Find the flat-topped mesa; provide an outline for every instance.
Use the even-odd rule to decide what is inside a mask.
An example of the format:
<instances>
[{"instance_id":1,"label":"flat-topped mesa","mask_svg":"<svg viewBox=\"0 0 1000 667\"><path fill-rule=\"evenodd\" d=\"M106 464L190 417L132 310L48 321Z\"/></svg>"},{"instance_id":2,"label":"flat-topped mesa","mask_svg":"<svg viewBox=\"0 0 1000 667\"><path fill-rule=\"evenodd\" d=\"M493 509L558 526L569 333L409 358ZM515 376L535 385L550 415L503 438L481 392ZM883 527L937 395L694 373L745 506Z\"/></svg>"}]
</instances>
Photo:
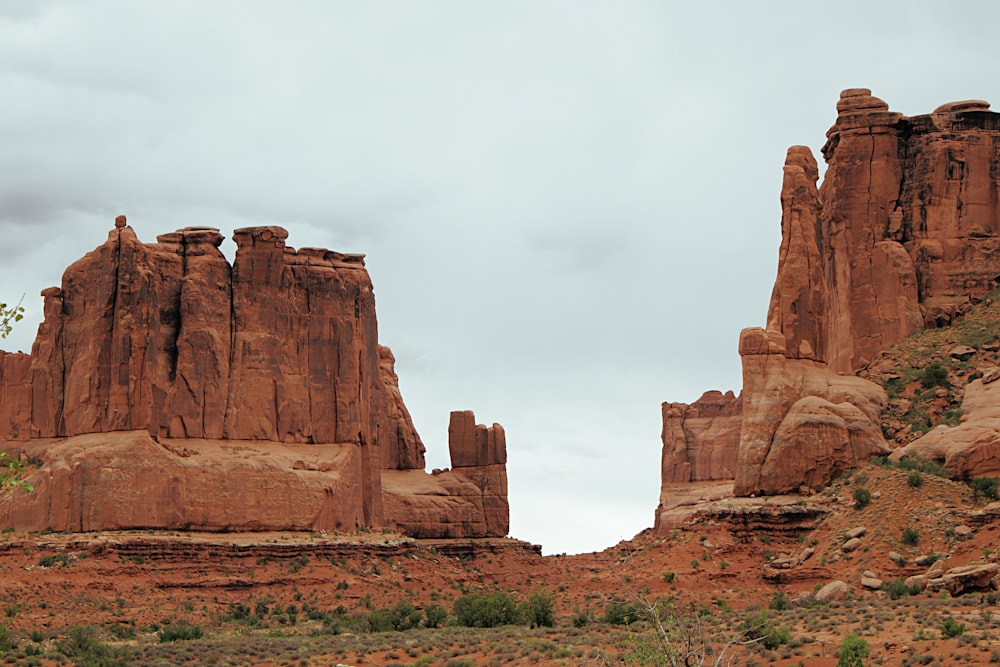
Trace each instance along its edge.
<instances>
[{"instance_id":1,"label":"flat-topped mesa","mask_svg":"<svg viewBox=\"0 0 1000 667\"><path fill-rule=\"evenodd\" d=\"M140 527L240 530L326 529L387 526L381 472L408 471L421 478L419 496L450 497L451 508L465 517L459 537L502 536L507 531L505 451L499 434L503 457L489 455L484 468L500 467L504 483L491 486L489 492L501 498L484 510L481 472L455 473L448 489L424 470L424 448L400 394L391 350L379 345L372 284L362 256L309 247L298 251L286 245L288 231L276 225L235 230L237 250L232 267L219 249L224 237L213 227L189 227L158 236L155 244L143 244L120 215L106 242L66 269L61 288L44 289L45 314L30 355L0 353L0 440L10 452L12 440L42 459L34 495L19 496L0 507L0 526L69 530ZM228 461L219 441L255 442L253 463ZM445 535L438 518L420 517L429 536ZM178 510L163 513L153 506L169 496ZM212 506L211 485L217 485L226 508ZM300 492L308 499L295 504L274 495ZM307 455L280 448L298 445L318 447ZM226 480L216 480L196 463L214 466ZM127 495L129 511L110 509ZM57 508L80 507L72 517ZM238 519L241 506L250 515Z\"/></svg>"}]
</instances>

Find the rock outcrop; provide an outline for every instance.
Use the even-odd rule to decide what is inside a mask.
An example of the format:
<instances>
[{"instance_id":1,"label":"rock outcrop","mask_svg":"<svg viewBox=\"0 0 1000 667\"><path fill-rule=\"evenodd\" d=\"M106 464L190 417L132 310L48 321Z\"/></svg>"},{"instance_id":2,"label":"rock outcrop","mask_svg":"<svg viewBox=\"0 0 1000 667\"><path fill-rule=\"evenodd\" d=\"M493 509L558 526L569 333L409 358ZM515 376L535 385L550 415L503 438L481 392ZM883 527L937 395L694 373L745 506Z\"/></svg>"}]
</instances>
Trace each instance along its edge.
<instances>
[{"instance_id":1,"label":"rock outcrop","mask_svg":"<svg viewBox=\"0 0 1000 667\"><path fill-rule=\"evenodd\" d=\"M408 471L382 472L387 514L399 530L415 537L463 537L477 534L506 535L509 525L509 513L507 499L506 446L504 429L499 425L476 425L473 411L451 412L449 428L449 442L452 470L434 471L431 478ZM448 495L431 492L427 486L432 483L447 489ZM472 506L476 511L467 511Z\"/></svg>"},{"instance_id":2,"label":"rock outcrop","mask_svg":"<svg viewBox=\"0 0 1000 667\"><path fill-rule=\"evenodd\" d=\"M661 435L662 444L660 501L655 516L655 530L660 531L679 526L691 513L685 509L699 503L731 495L735 477L742 416L742 398L729 392L708 391L692 404L666 402L661 405L663 425Z\"/></svg>"},{"instance_id":3,"label":"rock outcrop","mask_svg":"<svg viewBox=\"0 0 1000 667\"><path fill-rule=\"evenodd\" d=\"M882 388L862 378L839 375L817 361L786 356L785 343L780 333L750 327L741 333L740 350L743 367L745 401L734 491L736 495L777 494L820 487L847 468L854 467L875 454L889 452L879 426L879 415L887 400Z\"/></svg>"},{"instance_id":4,"label":"rock outcrop","mask_svg":"<svg viewBox=\"0 0 1000 667\"><path fill-rule=\"evenodd\" d=\"M987 102L971 101L943 105L930 114L911 117L889 111L888 105L865 89L850 89L842 92L836 122L828 132L823 154L828 166L821 188L816 189L816 164L807 147L789 149L782 192L782 242L779 269L768 317L768 327L785 335L789 355L824 361L834 372L850 374L914 330L950 322L976 298L995 288L1000 268L1000 116L989 111Z\"/></svg>"},{"instance_id":5,"label":"rock outcrop","mask_svg":"<svg viewBox=\"0 0 1000 667\"><path fill-rule=\"evenodd\" d=\"M36 506L48 502L48 510L27 510L21 497L6 512L7 525L66 530L112 527L152 527L218 530L380 527L394 522L383 509L382 471L410 471L427 479L421 486L438 497L487 484L478 466L448 486L424 473L424 448L401 397L391 351L378 345L374 295L363 257L310 247L297 250L286 246L287 231L277 226L236 229L237 253L232 267L218 249L224 237L214 228L194 227L159 236L156 244L143 244L121 216L105 243L65 270L62 287L44 290L45 316L30 355L0 353L0 440L8 451L19 442L41 462ZM505 453L490 460L490 504L463 491L451 500L469 516L463 536L505 536L507 528ZM201 497L209 499L213 470L226 477L222 486L235 491L246 485L246 501L300 492L302 503L274 497L275 506L286 510L233 520L236 504L212 509L210 501L192 517L177 508L167 513L154 506L164 497L201 508ZM189 443L200 442L252 442L274 454L240 466L240 455L221 463ZM329 452L328 460L289 466L283 461L292 446L325 446L311 453ZM131 499L128 513L103 508L125 492L112 482L117 479L145 494L146 503ZM422 534L442 536L456 532L425 517ZM61 519L59 506L81 502L81 521ZM98 435L139 432L147 438L105 437ZM163 470L159 485L153 470Z\"/></svg>"},{"instance_id":6,"label":"rock outcrop","mask_svg":"<svg viewBox=\"0 0 1000 667\"><path fill-rule=\"evenodd\" d=\"M745 329L739 342L743 368L742 415L734 489L736 495L779 493L820 486L842 471L888 449L879 429L879 414L886 398L879 387L850 375L913 331L950 323L996 285L1000 276L1000 114L990 112L987 102L971 101L945 104L929 114L906 118L865 89L843 90L822 152L828 166L821 186L817 187L819 169L810 149L799 145L789 149L783 170L780 262L764 329ZM950 451L955 469L971 465L960 457L982 458L992 452L984 412L977 423L926 436L920 447ZM663 489L682 476L684 456L677 458L678 438L664 439ZM691 441L693 446L714 452L729 445L732 430ZM664 433L677 431L678 415L664 411ZM670 489L674 497L684 496L683 489ZM944 442L964 441L960 447Z\"/></svg>"},{"instance_id":7,"label":"rock outcrop","mask_svg":"<svg viewBox=\"0 0 1000 667\"><path fill-rule=\"evenodd\" d=\"M890 458L897 460L909 455L942 462L951 477L966 479L975 477L1000 475L1000 381L1000 368L993 368L982 376L966 385L963 401L961 421L957 426L939 425L921 437L894 451Z\"/></svg>"}]
</instances>

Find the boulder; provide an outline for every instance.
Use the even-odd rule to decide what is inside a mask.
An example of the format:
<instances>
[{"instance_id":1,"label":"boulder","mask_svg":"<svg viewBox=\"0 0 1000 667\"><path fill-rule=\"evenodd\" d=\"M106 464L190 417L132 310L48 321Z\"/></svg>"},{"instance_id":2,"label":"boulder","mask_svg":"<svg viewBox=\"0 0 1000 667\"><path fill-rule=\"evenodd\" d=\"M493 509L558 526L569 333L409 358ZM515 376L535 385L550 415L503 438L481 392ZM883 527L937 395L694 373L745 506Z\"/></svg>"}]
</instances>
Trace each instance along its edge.
<instances>
[{"instance_id":1,"label":"boulder","mask_svg":"<svg viewBox=\"0 0 1000 667\"><path fill-rule=\"evenodd\" d=\"M844 581L835 580L823 586L815 595L816 601L822 603L845 600L849 592L849 587Z\"/></svg>"},{"instance_id":2,"label":"boulder","mask_svg":"<svg viewBox=\"0 0 1000 667\"><path fill-rule=\"evenodd\" d=\"M842 544L840 548L842 552L848 553L854 551L861 546L862 542L860 538L856 537L847 540Z\"/></svg>"},{"instance_id":3,"label":"boulder","mask_svg":"<svg viewBox=\"0 0 1000 667\"><path fill-rule=\"evenodd\" d=\"M923 436L896 450L889 456L893 460L899 460L903 457L909 455L942 462L950 476L966 479L1000 474L1000 382L985 382L985 376L966 385L962 405L962 417L958 426L938 425Z\"/></svg>"}]
</instances>

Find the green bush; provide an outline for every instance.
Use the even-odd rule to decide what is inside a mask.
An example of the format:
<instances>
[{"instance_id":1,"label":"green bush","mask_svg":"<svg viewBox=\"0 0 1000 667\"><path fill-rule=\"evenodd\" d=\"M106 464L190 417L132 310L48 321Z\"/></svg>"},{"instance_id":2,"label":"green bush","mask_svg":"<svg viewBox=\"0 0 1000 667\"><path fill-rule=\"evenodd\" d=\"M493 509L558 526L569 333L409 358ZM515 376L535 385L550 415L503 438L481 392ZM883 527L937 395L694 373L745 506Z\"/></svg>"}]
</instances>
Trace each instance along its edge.
<instances>
[{"instance_id":1,"label":"green bush","mask_svg":"<svg viewBox=\"0 0 1000 667\"><path fill-rule=\"evenodd\" d=\"M915 488L919 488L923 483L923 477L921 473L916 470L912 470L907 477L907 482L909 486Z\"/></svg>"},{"instance_id":2,"label":"green bush","mask_svg":"<svg viewBox=\"0 0 1000 667\"><path fill-rule=\"evenodd\" d=\"M442 626L447 619L448 613L445 607L435 604L433 604L426 607L424 611L425 617L424 623L427 628L436 628Z\"/></svg>"},{"instance_id":3,"label":"green bush","mask_svg":"<svg viewBox=\"0 0 1000 667\"><path fill-rule=\"evenodd\" d=\"M523 613L524 618L531 627L551 627L555 625L555 618L553 606L553 598L552 594L544 590L537 590L532 592L524 606Z\"/></svg>"},{"instance_id":4,"label":"green bush","mask_svg":"<svg viewBox=\"0 0 1000 667\"><path fill-rule=\"evenodd\" d=\"M965 631L965 624L957 622L953 619L949 618L942 623L941 628L942 636L945 638L953 638L962 635Z\"/></svg>"},{"instance_id":5,"label":"green bush","mask_svg":"<svg viewBox=\"0 0 1000 667\"><path fill-rule=\"evenodd\" d=\"M14 648L15 644L11 639L5 626L0 625L0 655Z\"/></svg>"},{"instance_id":6,"label":"green bush","mask_svg":"<svg viewBox=\"0 0 1000 667\"><path fill-rule=\"evenodd\" d=\"M778 591L772 598L769 604L769 609L780 611L790 609L792 606L792 602L783 591Z\"/></svg>"},{"instance_id":7,"label":"green bush","mask_svg":"<svg viewBox=\"0 0 1000 667\"><path fill-rule=\"evenodd\" d=\"M915 546L919 541L919 534L917 530L911 527L906 527L902 532L901 540L903 544L910 546Z\"/></svg>"},{"instance_id":8,"label":"green bush","mask_svg":"<svg viewBox=\"0 0 1000 667\"><path fill-rule=\"evenodd\" d=\"M482 628L518 624L522 621L519 608L513 597L506 592L498 591L491 593L466 594L457 599L453 608L453 613L459 625Z\"/></svg>"},{"instance_id":9,"label":"green bush","mask_svg":"<svg viewBox=\"0 0 1000 667\"><path fill-rule=\"evenodd\" d=\"M759 641L765 638L771 629L766 610L760 610L749 615L740 623L739 630L742 636L749 641Z\"/></svg>"},{"instance_id":10,"label":"green bush","mask_svg":"<svg viewBox=\"0 0 1000 667\"><path fill-rule=\"evenodd\" d=\"M929 389L938 386L946 387L950 386L948 379L948 370L938 362L934 362L925 367L920 377L920 382L924 389Z\"/></svg>"},{"instance_id":11,"label":"green bush","mask_svg":"<svg viewBox=\"0 0 1000 667\"><path fill-rule=\"evenodd\" d=\"M192 640L202 638L203 632L201 627L184 621L179 622L167 625L162 628L159 634L159 641L162 643L177 641Z\"/></svg>"},{"instance_id":12,"label":"green bush","mask_svg":"<svg viewBox=\"0 0 1000 667\"><path fill-rule=\"evenodd\" d=\"M1000 478L992 477L982 477L973 480L973 485L974 496L977 500L981 498L985 498L989 500L996 500L1000 499Z\"/></svg>"},{"instance_id":13,"label":"green bush","mask_svg":"<svg viewBox=\"0 0 1000 667\"><path fill-rule=\"evenodd\" d=\"M379 609L372 611L369 618L371 632L405 631L418 627L423 617L423 613L414 607L410 602L404 600L399 602L391 608Z\"/></svg>"},{"instance_id":14,"label":"green bush","mask_svg":"<svg viewBox=\"0 0 1000 667\"><path fill-rule=\"evenodd\" d=\"M853 490L854 508L857 510L861 510L868 506L873 498L871 494L865 487L858 487Z\"/></svg>"},{"instance_id":15,"label":"green bush","mask_svg":"<svg viewBox=\"0 0 1000 667\"><path fill-rule=\"evenodd\" d=\"M123 647L113 647L99 640L93 627L73 626L68 633L68 637L56 642L56 649L65 656L72 659L78 667L123 667L129 663L133 657L131 651Z\"/></svg>"},{"instance_id":16,"label":"green bush","mask_svg":"<svg viewBox=\"0 0 1000 667\"><path fill-rule=\"evenodd\" d=\"M909 590L903 578L897 578L892 580L884 582L882 586L882 590L885 591L892 600L896 600L908 594Z\"/></svg>"},{"instance_id":17,"label":"green bush","mask_svg":"<svg viewBox=\"0 0 1000 667\"><path fill-rule=\"evenodd\" d=\"M842 642L838 651L838 658L837 667L864 667L864 658L868 657L870 649L866 641L852 632Z\"/></svg>"},{"instance_id":18,"label":"green bush","mask_svg":"<svg viewBox=\"0 0 1000 667\"><path fill-rule=\"evenodd\" d=\"M642 619L642 614L636 604L629 604L622 602L611 601L605 607L605 611L603 619L604 622L615 625L628 625Z\"/></svg>"},{"instance_id":19,"label":"green bush","mask_svg":"<svg viewBox=\"0 0 1000 667\"><path fill-rule=\"evenodd\" d=\"M791 640L791 630L786 626L779 626L770 629L762 642L763 646L769 650L774 650L783 645L788 644Z\"/></svg>"}]
</instances>

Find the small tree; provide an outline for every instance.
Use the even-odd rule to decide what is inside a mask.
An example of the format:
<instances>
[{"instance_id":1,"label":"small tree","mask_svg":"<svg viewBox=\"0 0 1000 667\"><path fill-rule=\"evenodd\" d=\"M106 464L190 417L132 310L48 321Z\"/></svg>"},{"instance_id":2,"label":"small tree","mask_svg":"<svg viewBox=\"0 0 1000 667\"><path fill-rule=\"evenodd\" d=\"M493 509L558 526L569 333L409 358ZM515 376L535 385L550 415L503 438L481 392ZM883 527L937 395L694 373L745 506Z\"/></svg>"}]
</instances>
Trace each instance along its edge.
<instances>
[{"instance_id":1,"label":"small tree","mask_svg":"<svg viewBox=\"0 0 1000 667\"><path fill-rule=\"evenodd\" d=\"M870 650L866 641L862 638L852 632L842 642L838 652L838 658L837 667L864 667L864 658L868 657Z\"/></svg>"},{"instance_id":2,"label":"small tree","mask_svg":"<svg viewBox=\"0 0 1000 667\"><path fill-rule=\"evenodd\" d=\"M23 299L23 295L16 306L10 307L5 303L0 303L0 339L6 338L12 330L13 324L23 319L24 308L20 305Z\"/></svg>"},{"instance_id":3,"label":"small tree","mask_svg":"<svg viewBox=\"0 0 1000 667\"><path fill-rule=\"evenodd\" d=\"M865 487L858 487L853 490L854 507L857 511L863 509L871 503L872 497L871 493Z\"/></svg>"},{"instance_id":4,"label":"small tree","mask_svg":"<svg viewBox=\"0 0 1000 667\"><path fill-rule=\"evenodd\" d=\"M0 451L0 493L10 488L19 489L29 492L33 491L33 487L24 478L26 463L20 460L15 460L9 457L6 452ZM5 303L0 303L0 339L5 339L10 333L14 324L23 318L24 309L21 305L22 298L16 306L10 307Z\"/></svg>"},{"instance_id":5,"label":"small tree","mask_svg":"<svg viewBox=\"0 0 1000 667\"><path fill-rule=\"evenodd\" d=\"M555 616L553 606L553 598L552 594L544 590L535 590L529 597L524 606L524 618L531 627L551 627L555 625Z\"/></svg>"}]
</instances>

